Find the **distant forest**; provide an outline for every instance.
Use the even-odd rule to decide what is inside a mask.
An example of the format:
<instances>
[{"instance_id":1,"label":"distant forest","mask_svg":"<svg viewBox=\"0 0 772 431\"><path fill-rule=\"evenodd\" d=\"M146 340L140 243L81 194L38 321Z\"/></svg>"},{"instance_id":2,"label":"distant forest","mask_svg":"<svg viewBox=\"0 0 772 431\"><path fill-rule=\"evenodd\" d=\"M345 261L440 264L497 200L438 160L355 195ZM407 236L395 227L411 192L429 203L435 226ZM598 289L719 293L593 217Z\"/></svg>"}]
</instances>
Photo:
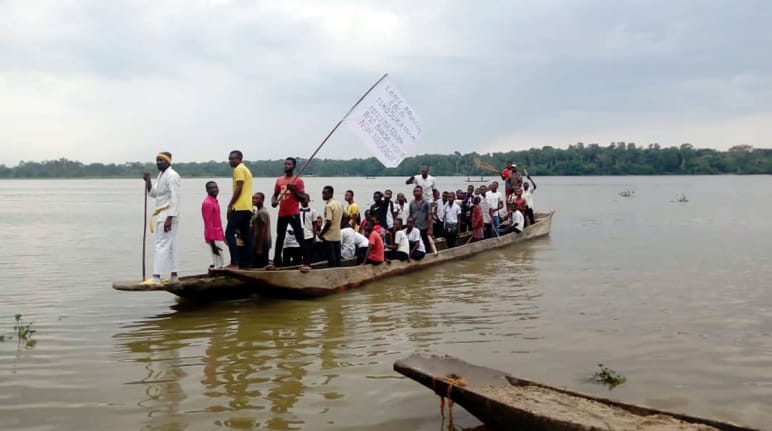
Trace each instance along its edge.
<instances>
[{"instance_id":1,"label":"distant forest","mask_svg":"<svg viewBox=\"0 0 772 431\"><path fill-rule=\"evenodd\" d=\"M527 169L530 174L543 176L614 175L772 174L772 149L756 149L747 145L736 146L726 151L694 148L691 144L683 144L678 147L661 148L658 143L642 147L632 143L614 142L607 146L578 143L564 150L547 146L538 149L484 154L472 153L462 154L458 152L449 155L429 154L409 157L396 168L384 168L375 158L344 160L316 159L311 162L303 175L328 176L409 176L417 173L421 164L428 164L434 176L480 176L492 174L483 168L487 165L503 169L507 160L513 160L519 167ZM38 162L23 161L14 167L0 166L0 178L140 178L143 172L155 172L154 163L129 162L120 164L84 163L63 159ZM174 163L175 169L184 177L227 177L231 175L231 168L226 161ZM255 177L272 177L282 174L282 164L280 160L245 161ZM298 166L302 165L304 159L299 159Z\"/></svg>"}]
</instances>

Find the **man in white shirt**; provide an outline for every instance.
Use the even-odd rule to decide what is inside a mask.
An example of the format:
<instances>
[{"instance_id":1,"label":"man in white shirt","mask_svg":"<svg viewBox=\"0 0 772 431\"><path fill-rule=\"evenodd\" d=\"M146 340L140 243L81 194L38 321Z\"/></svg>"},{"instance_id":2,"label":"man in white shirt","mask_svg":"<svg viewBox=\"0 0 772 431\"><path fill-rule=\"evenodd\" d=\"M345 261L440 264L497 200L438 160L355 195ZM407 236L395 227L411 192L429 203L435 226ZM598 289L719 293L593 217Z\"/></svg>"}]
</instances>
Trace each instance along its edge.
<instances>
[{"instance_id":1,"label":"man in white shirt","mask_svg":"<svg viewBox=\"0 0 772 431\"><path fill-rule=\"evenodd\" d=\"M487 186L483 185L478 189L478 196L480 197L480 201L479 205L481 209L483 214L484 232L484 238L487 239L493 236L491 223L491 219L488 202L484 195L487 193Z\"/></svg>"},{"instance_id":2,"label":"man in white shirt","mask_svg":"<svg viewBox=\"0 0 772 431\"><path fill-rule=\"evenodd\" d=\"M404 261L409 259L410 245L405 230L402 229L402 223L400 219L395 219L394 224L394 239L392 243L387 245L386 257L387 259Z\"/></svg>"},{"instance_id":3,"label":"man in white shirt","mask_svg":"<svg viewBox=\"0 0 772 431\"><path fill-rule=\"evenodd\" d=\"M499 236L500 216L499 211L504 205L502 197L500 192L498 192L498 182L494 182L490 185L490 189L485 194L485 199L487 202L489 209L493 233L497 238Z\"/></svg>"},{"instance_id":4,"label":"man in white shirt","mask_svg":"<svg viewBox=\"0 0 772 431\"><path fill-rule=\"evenodd\" d=\"M443 224L445 232L445 237L449 248L455 247L457 237L461 227L459 221L459 217L461 213L461 208L450 192L449 195L444 205L443 216Z\"/></svg>"},{"instance_id":5,"label":"man in white shirt","mask_svg":"<svg viewBox=\"0 0 772 431\"><path fill-rule=\"evenodd\" d=\"M514 209L511 214L511 221L513 229L518 233L521 233L524 228L525 220L523 215L518 209Z\"/></svg>"},{"instance_id":6,"label":"man in white shirt","mask_svg":"<svg viewBox=\"0 0 772 431\"><path fill-rule=\"evenodd\" d=\"M409 243L410 249L409 255L412 260L422 260L425 256L425 246L419 229L414 226L414 220L412 217L408 217L405 232Z\"/></svg>"},{"instance_id":7,"label":"man in white shirt","mask_svg":"<svg viewBox=\"0 0 772 431\"><path fill-rule=\"evenodd\" d=\"M172 156L170 152L162 152L156 155L156 165L159 171L155 186L151 182L149 173L144 173L143 178L145 182L147 192L156 199L156 206L150 221L150 229L154 236L154 251L152 279L144 280L143 284L161 284L161 275L170 272L170 283L178 283L178 273L177 238L178 226L181 179L178 173L171 168Z\"/></svg>"},{"instance_id":8,"label":"man in white shirt","mask_svg":"<svg viewBox=\"0 0 772 431\"><path fill-rule=\"evenodd\" d=\"M403 226L406 225L409 209L409 205L403 193L398 193L397 196L396 202L394 205L394 214L395 218L399 218L402 222Z\"/></svg>"},{"instance_id":9,"label":"man in white shirt","mask_svg":"<svg viewBox=\"0 0 772 431\"><path fill-rule=\"evenodd\" d=\"M437 190L437 184L435 178L429 174L429 170L428 165L423 164L420 169L420 175L416 176L415 175L410 177L406 180L405 184L413 184L421 186L423 191L423 200L427 202L431 205L434 200L434 190Z\"/></svg>"},{"instance_id":10,"label":"man in white shirt","mask_svg":"<svg viewBox=\"0 0 772 431\"><path fill-rule=\"evenodd\" d=\"M360 257L363 262L368 247L369 241L367 237L357 232L350 226L349 221L345 216L341 223L341 257L344 259L351 259L357 256L357 261L361 264Z\"/></svg>"},{"instance_id":11,"label":"man in white shirt","mask_svg":"<svg viewBox=\"0 0 772 431\"><path fill-rule=\"evenodd\" d=\"M533 187L529 187L529 182L523 182L523 195L522 195L526 202L526 212L525 216L527 217L529 225L534 224L535 220L533 208L534 208L533 195L536 189L536 185L532 178L528 174L527 177Z\"/></svg>"}]
</instances>

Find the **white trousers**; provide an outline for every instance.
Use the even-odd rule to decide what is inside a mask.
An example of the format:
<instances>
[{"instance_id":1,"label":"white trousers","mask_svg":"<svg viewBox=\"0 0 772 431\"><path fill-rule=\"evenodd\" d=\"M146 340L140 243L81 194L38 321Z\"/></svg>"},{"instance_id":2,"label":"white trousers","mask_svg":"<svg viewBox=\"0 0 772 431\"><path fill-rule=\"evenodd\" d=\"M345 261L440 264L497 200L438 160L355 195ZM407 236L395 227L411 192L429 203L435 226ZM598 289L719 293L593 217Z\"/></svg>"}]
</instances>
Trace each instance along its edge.
<instances>
[{"instance_id":1,"label":"white trousers","mask_svg":"<svg viewBox=\"0 0 772 431\"><path fill-rule=\"evenodd\" d=\"M206 243L206 247L209 249L212 259L212 264L214 268L218 269L224 267L225 265L224 253L227 248L223 241L215 241L216 247L220 248L219 255L215 255L212 251L211 245L208 243Z\"/></svg>"},{"instance_id":2,"label":"white trousers","mask_svg":"<svg viewBox=\"0 0 772 431\"><path fill-rule=\"evenodd\" d=\"M163 275L174 272L178 272L177 235L179 229L177 219L175 216L172 223L172 229L168 232L164 232L164 222L165 218L157 221L155 226L154 243L153 275Z\"/></svg>"}]
</instances>

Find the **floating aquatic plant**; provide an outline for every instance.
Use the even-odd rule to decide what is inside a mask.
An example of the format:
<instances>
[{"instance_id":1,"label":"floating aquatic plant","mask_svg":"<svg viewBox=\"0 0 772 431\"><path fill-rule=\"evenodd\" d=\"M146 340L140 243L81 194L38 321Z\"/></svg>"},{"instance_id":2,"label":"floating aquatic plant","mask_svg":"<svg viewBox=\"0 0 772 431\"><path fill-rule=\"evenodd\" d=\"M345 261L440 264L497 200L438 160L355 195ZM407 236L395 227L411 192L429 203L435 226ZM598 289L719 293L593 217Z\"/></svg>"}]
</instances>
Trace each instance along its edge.
<instances>
[{"instance_id":1,"label":"floating aquatic plant","mask_svg":"<svg viewBox=\"0 0 772 431\"><path fill-rule=\"evenodd\" d=\"M609 368L605 366L601 363L598 363L599 370L594 373L592 377L594 382L605 384L611 389L617 386L622 384L626 381L625 377L614 370Z\"/></svg>"}]
</instances>

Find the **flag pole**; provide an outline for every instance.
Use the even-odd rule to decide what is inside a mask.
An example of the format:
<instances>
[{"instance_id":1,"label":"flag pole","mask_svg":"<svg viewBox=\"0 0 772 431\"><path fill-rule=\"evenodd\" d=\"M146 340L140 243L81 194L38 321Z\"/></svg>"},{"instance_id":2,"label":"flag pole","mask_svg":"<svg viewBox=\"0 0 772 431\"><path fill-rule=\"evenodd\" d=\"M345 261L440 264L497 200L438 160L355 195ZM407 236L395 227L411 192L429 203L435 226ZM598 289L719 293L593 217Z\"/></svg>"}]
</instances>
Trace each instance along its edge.
<instances>
[{"instance_id":1,"label":"flag pole","mask_svg":"<svg viewBox=\"0 0 772 431\"><path fill-rule=\"evenodd\" d=\"M296 178L300 176L312 160L325 144L332 135L342 123L370 92L388 76L388 73L386 73L367 90L359 99L349 110L343 117L332 129L316 149L311 155L304 163L296 174Z\"/></svg>"}]
</instances>

